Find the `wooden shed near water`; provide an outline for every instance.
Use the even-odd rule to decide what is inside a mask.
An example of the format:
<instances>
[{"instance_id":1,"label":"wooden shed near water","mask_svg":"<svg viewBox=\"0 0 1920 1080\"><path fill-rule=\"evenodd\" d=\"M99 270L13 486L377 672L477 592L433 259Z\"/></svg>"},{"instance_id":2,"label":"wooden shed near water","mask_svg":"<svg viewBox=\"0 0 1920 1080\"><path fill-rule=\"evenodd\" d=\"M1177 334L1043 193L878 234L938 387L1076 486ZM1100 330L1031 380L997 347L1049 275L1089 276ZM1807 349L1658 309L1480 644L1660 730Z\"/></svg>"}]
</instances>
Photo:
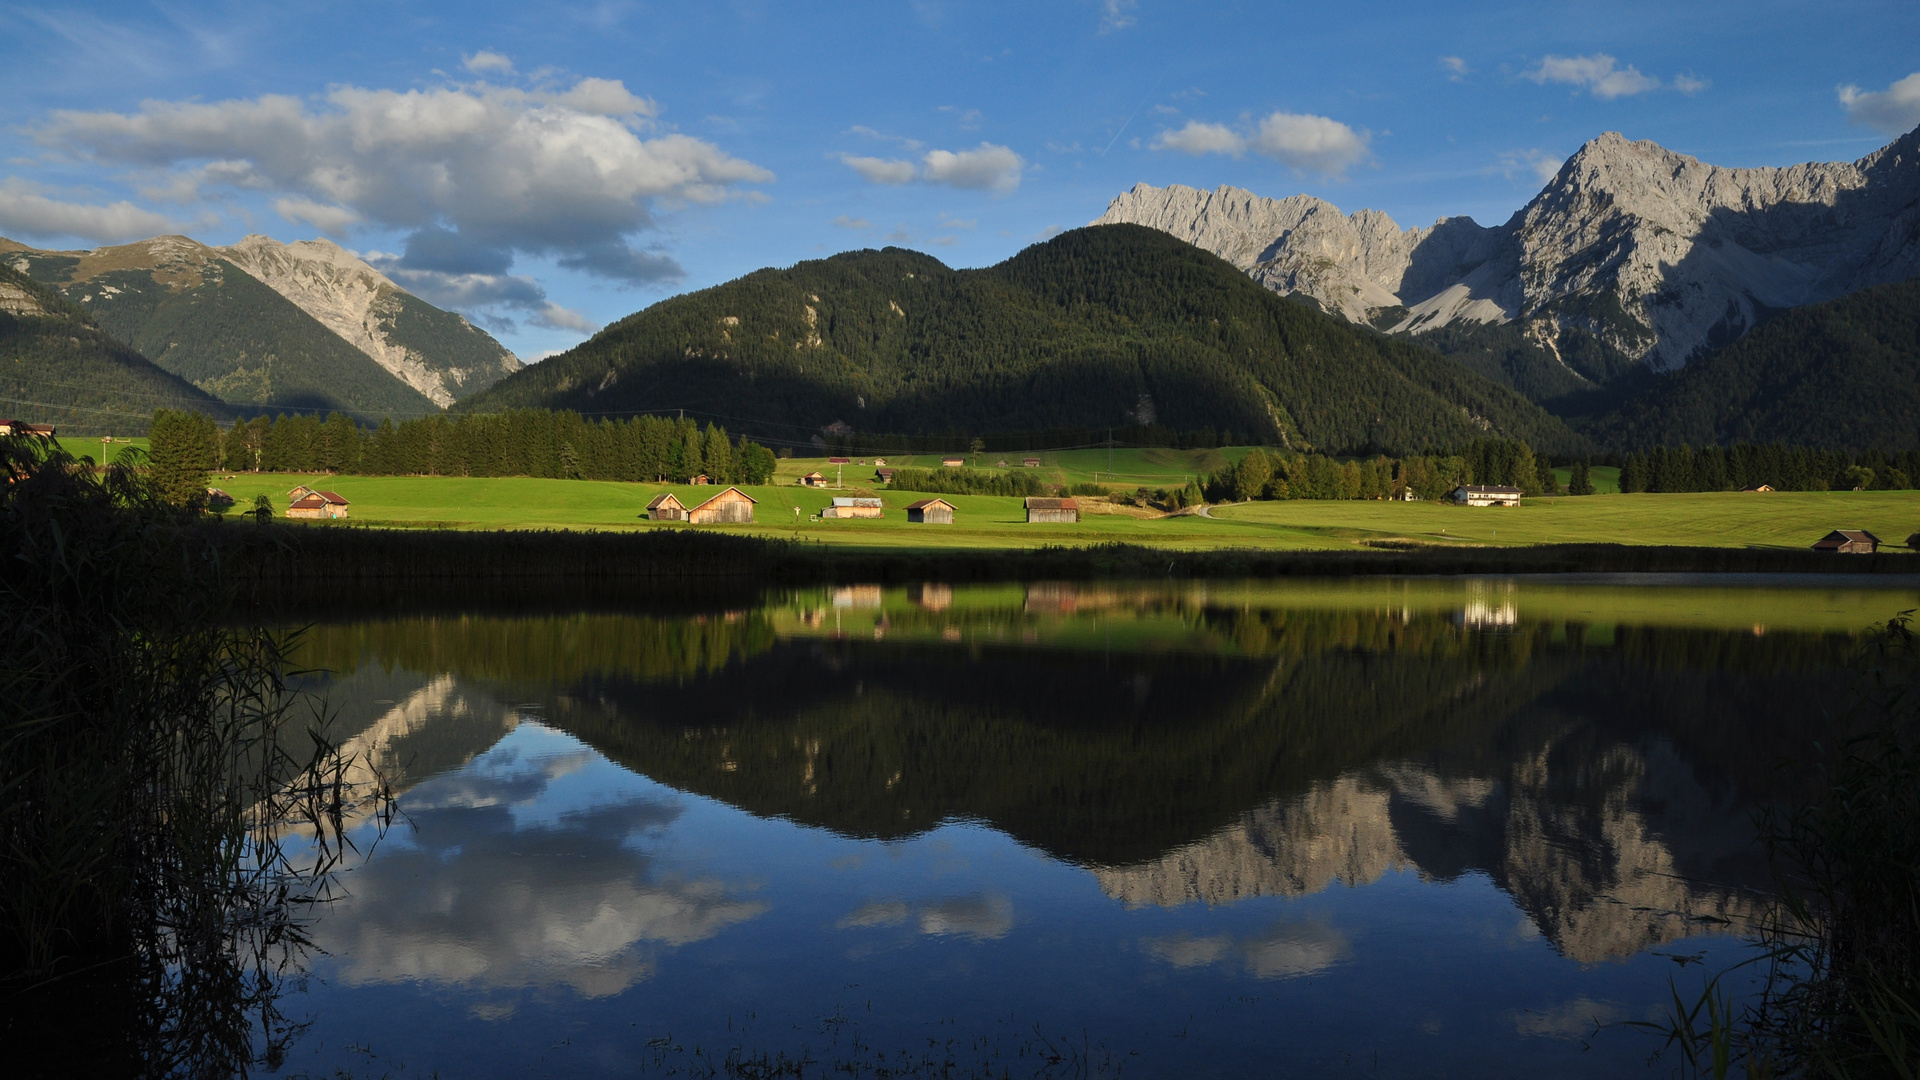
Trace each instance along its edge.
<instances>
[{"instance_id":1,"label":"wooden shed near water","mask_svg":"<svg viewBox=\"0 0 1920 1080\"><path fill-rule=\"evenodd\" d=\"M1025 499L1026 519L1028 523L1077 523L1079 509L1076 500L1072 498L1030 497Z\"/></svg>"},{"instance_id":2,"label":"wooden shed near water","mask_svg":"<svg viewBox=\"0 0 1920 1080\"><path fill-rule=\"evenodd\" d=\"M673 493L669 492L654 497L646 506L646 515L650 520L663 521L684 521L688 519L688 509Z\"/></svg>"},{"instance_id":3,"label":"wooden shed near water","mask_svg":"<svg viewBox=\"0 0 1920 1080\"><path fill-rule=\"evenodd\" d=\"M1840 554L1872 554L1876 552L1880 542L1874 534L1864 530L1842 529L1831 532L1811 546L1812 550Z\"/></svg>"},{"instance_id":4,"label":"wooden shed near water","mask_svg":"<svg viewBox=\"0 0 1920 1080\"><path fill-rule=\"evenodd\" d=\"M932 498L912 503L906 507L908 521L912 523L935 524L954 524L955 507L944 499Z\"/></svg>"},{"instance_id":5,"label":"wooden shed near water","mask_svg":"<svg viewBox=\"0 0 1920 1080\"><path fill-rule=\"evenodd\" d=\"M755 500L735 487L730 486L703 502L687 511L687 520L693 524L739 523L752 523Z\"/></svg>"},{"instance_id":6,"label":"wooden shed near water","mask_svg":"<svg viewBox=\"0 0 1920 1080\"><path fill-rule=\"evenodd\" d=\"M348 517L349 501L333 492L309 490L308 494L294 501L285 513L288 518L322 519L340 519Z\"/></svg>"},{"instance_id":7,"label":"wooden shed near water","mask_svg":"<svg viewBox=\"0 0 1920 1080\"><path fill-rule=\"evenodd\" d=\"M878 498L846 497L834 497L832 501L832 505L822 511L821 518L880 518L882 514L882 501Z\"/></svg>"}]
</instances>

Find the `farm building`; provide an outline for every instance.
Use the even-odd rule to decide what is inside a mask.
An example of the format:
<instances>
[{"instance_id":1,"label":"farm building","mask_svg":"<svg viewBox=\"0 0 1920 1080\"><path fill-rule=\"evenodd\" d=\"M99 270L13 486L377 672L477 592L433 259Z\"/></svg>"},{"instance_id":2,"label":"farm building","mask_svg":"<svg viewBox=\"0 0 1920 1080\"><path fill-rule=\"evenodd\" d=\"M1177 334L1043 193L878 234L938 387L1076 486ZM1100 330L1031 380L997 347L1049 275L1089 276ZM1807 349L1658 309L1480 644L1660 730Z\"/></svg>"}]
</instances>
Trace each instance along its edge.
<instances>
[{"instance_id":1,"label":"farm building","mask_svg":"<svg viewBox=\"0 0 1920 1080\"><path fill-rule=\"evenodd\" d=\"M909 523L954 524L955 507L944 499L932 498L912 503L906 507Z\"/></svg>"},{"instance_id":2,"label":"farm building","mask_svg":"<svg viewBox=\"0 0 1920 1080\"><path fill-rule=\"evenodd\" d=\"M798 482L801 486L820 487L825 486L825 477L820 473L815 471L801 477Z\"/></svg>"},{"instance_id":3,"label":"farm building","mask_svg":"<svg viewBox=\"0 0 1920 1080\"><path fill-rule=\"evenodd\" d=\"M308 490L308 494L291 503L286 513L288 518L330 519L347 518L349 502L334 492Z\"/></svg>"},{"instance_id":4,"label":"farm building","mask_svg":"<svg viewBox=\"0 0 1920 1080\"><path fill-rule=\"evenodd\" d=\"M1759 493L1773 492L1775 489L1765 483L1752 486L1741 489L1743 492L1752 493L1758 492Z\"/></svg>"},{"instance_id":5,"label":"farm building","mask_svg":"<svg viewBox=\"0 0 1920 1080\"><path fill-rule=\"evenodd\" d=\"M751 523L753 519L753 507L757 501L731 486L687 511L687 520L694 524L735 523Z\"/></svg>"},{"instance_id":6,"label":"farm building","mask_svg":"<svg viewBox=\"0 0 1920 1080\"><path fill-rule=\"evenodd\" d=\"M1871 554L1876 552L1880 542L1875 535L1864 530L1834 530L1812 545L1812 550L1833 553L1860 554Z\"/></svg>"},{"instance_id":7,"label":"farm building","mask_svg":"<svg viewBox=\"0 0 1920 1080\"><path fill-rule=\"evenodd\" d=\"M1463 485L1455 489L1448 498L1459 504L1473 506L1519 506L1523 493L1522 489L1514 487L1475 485Z\"/></svg>"},{"instance_id":8,"label":"farm building","mask_svg":"<svg viewBox=\"0 0 1920 1080\"><path fill-rule=\"evenodd\" d=\"M888 464L884 458L875 458L873 464L877 467L884 467Z\"/></svg>"},{"instance_id":9,"label":"farm building","mask_svg":"<svg viewBox=\"0 0 1920 1080\"><path fill-rule=\"evenodd\" d=\"M882 501L877 498L837 497L832 500L832 505L822 511L821 518L880 518L882 514Z\"/></svg>"},{"instance_id":10,"label":"farm building","mask_svg":"<svg viewBox=\"0 0 1920 1080\"><path fill-rule=\"evenodd\" d=\"M236 501L232 495L219 488L209 486L206 490L206 504L209 509L218 512L223 512L233 506Z\"/></svg>"},{"instance_id":11,"label":"farm building","mask_svg":"<svg viewBox=\"0 0 1920 1080\"><path fill-rule=\"evenodd\" d=\"M55 437L55 426L46 424L37 424L16 420L0 420L0 435L26 435L50 439Z\"/></svg>"},{"instance_id":12,"label":"farm building","mask_svg":"<svg viewBox=\"0 0 1920 1080\"><path fill-rule=\"evenodd\" d=\"M835 465L844 465L850 463L851 459L847 457L828 457L828 463Z\"/></svg>"},{"instance_id":13,"label":"farm building","mask_svg":"<svg viewBox=\"0 0 1920 1080\"><path fill-rule=\"evenodd\" d=\"M316 489L304 485L300 485L290 490L286 493L290 503L297 502L306 497L316 493Z\"/></svg>"},{"instance_id":14,"label":"farm building","mask_svg":"<svg viewBox=\"0 0 1920 1080\"><path fill-rule=\"evenodd\" d=\"M942 467L949 468L961 468L965 463L963 458L953 457L947 457L942 459L941 463Z\"/></svg>"},{"instance_id":15,"label":"farm building","mask_svg":"<svg viewBox=\"0 0 1920 1080\"><path fill-rule=\"evenodd\" d=\"M1036 468L1041 466L1041 459L1033 457L1023 458L1023 467L1030 468Z\"/></svg>"},{"instance_id":16,"label":"farm building","mask_svg":"<svg viewBox=\"0 0 1920 1080\"><path fill-rule=\"evenodd\" d=\"M688 517L687 507L670 492L656 496L646 505L646 515L650 520L663 521L685 521Z\"/></svg>"},{"instance_id":17,"label":"farm building","mask_svg":"<svg viewBox=\"0 0 1920 1080\"><path fill-rule=\"evenodd\" d=\"M1028 523L1077 523L1079 510L1076 500L1072 498L1029 497L1024 500Z\"/></svg>"},{"instance_id":18,"label":"farm building","mask_svg":"<svg viewBox=\"0 0 1920 1080\"><path fill-rule=\"evenodd\" d=\"M703 473L695 475L689 479L688 484L699 486L709 485L712 481L708 475Z\"/></svg>"},{"instance_id":19,"label":"farm building","mask_svg":"<svg viewBox=\"0 0 1920 1080\"><path fill-rule=\"evenodd\" d=\"M876 468L875 478L878 483L884 484L888 484L892 483L895 471L894 469L885 467Z\"/></svg>"}]
</instances>

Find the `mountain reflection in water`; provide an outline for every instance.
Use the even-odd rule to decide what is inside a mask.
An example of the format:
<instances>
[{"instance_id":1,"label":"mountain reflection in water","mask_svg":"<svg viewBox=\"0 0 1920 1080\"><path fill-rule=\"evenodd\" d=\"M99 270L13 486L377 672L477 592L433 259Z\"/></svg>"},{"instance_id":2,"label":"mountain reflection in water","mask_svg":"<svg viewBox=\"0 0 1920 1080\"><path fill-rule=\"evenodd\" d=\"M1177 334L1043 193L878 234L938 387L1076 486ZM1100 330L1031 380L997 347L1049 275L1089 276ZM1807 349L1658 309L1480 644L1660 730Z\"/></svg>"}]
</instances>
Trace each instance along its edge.
<instances>
[{"instance_id":1,"label":"mountain reflection in water","mask_svg":"<svg viewBox=\"0 0 1920 1080\"><path fill-rule=\"evenodd\" d=\"M613 1010L567 1038L601 1045L591 1069L661 1065L660 1023L724 1039L736 1009L785 1018L805 1031L850 999L884 1007L865 1037L917 1042L925 1022L986 1025L1025 1008L1020 1027L1067 1021L1137 1055L1133 1070L1234 1073L1274 1052L1318 1073L1360 1048L1386 1053L1380 1075L1538 1075L1540 1046L1596 1046L1553 1067L1572 1076L1640 1069L1650 1048L1594 1022L1642 1015L1667 992L1659 947L1724 948L1760 912L1770 876L1753 836L1752 809L1797 793L1777 760L1806 752L1845 693L1857 633L1913 601L1902 591L1697 590L1463 582L1368 587L864 587L823 590L706 616L580 615L399 619L312 627L303 654L338 713L335 730L400 790L407 819L348 880L350 896L320 921L328 1010L407 1046L414 1062L514 1064L515 1024L561 1023L572 999ZM365 1009L422 1008L410 986L458 988L461 1008L403 1029ZM1234 1009L1233 985L1299 987ZM1450 959L1422 974L1381 974L1437 949ZM1206 1034L1205 1069L1174 1032ZM1503 930L1490 886L1513 913Z\"/></svg>"}]
</instances>

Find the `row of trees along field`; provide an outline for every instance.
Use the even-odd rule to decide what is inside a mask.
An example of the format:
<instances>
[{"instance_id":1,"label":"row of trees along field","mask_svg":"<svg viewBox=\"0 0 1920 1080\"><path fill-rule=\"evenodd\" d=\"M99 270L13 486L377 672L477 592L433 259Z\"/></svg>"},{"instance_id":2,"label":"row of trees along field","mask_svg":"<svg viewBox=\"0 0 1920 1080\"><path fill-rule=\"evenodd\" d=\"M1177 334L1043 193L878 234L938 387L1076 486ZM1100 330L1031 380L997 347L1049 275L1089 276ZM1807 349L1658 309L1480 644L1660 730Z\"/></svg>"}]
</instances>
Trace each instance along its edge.
<instances>
[{"instance_id":1,"label":"row of trees along field","mask_svg":"<svg viewBox=\"0 0 1920 1080\"><path fill-rule=\"evenodd\" d=\"M1728 447L1660 447L1627 455L1621 463L1620 488L1622 492L1693 492L1739 490L1764 484L1778 490L1889 490L1913 488L1912 478L1920 473L1920 450L1891 453L1874 450L1856 453L1774 443L1762 445L1738 444Z\"/></svg>"},{"instance_id":2,"label":"row of trees along field","mask_svg":"<svg viewBox=\"0 0 1920 1080\"><path fill-rule=\"evenodd\" d=\"M776 462L770 449L744 439L731 442L725 429L710 424L702 429L692 420L652 417L588 420L573 412L527 409L492 415L432 416L395 423L386 419L370 434L343 414L266 417L237 421L223 433L211 419L195 412L157 412L150 433L155 468L177 459L199 469L199 473L250 471L373 475L512 476L652 482L683 482L701 473L720 483L761 484L771 478Z\"/></svg>"},{"instance_id":3,"label":"row of trees along field","mask_svg":"<svg viewBox=\"0 0 1920 1080\"><path fill-rule=\"evenodd\" d=\"M1211 502L1288 499L1337 500L1398 498L1409 491L1418 499L1440 499L1463 483L1519 487L1528 495L1559 494L1561 490L1548 460L1521 440L1477 440L1459 454L1392 457L1342 461L1327 456L1253 449L1231 469L1201 478L1206 499ZM1580 490L1585 471L1576 467L1574 494L1591 494L1590 483Z\"/></svg>"}]
</instances>

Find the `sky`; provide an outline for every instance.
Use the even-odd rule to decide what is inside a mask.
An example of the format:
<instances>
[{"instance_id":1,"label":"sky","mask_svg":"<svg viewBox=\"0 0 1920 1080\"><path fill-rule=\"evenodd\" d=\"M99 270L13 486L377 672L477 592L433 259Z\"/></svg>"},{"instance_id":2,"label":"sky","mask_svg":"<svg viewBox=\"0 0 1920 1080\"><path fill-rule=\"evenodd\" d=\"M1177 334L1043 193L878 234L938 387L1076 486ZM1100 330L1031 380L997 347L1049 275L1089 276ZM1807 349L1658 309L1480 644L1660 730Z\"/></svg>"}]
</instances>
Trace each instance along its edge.
<instances>
[{"instance_id":1,"label":"sky","mask_svg":"<svg viewBox=\"0 0 1920 1080\"><path fill-rule=\"evenodd\" d=\"M468 315L528 362L565 350L610 322L672 295L835 252L892 245L920 249L955 267L985 266L1099 216L1112 197L1140 182L1319 196L1348 212L1377 208L1408 228L1459 214L1494 225L1521 208L1581 143L1610 130L1730 167L1857 159L1920 124L1920 3L1675 0L1580 3L1169 3L1152 0L778 4L757 2L500 4L480 2L27 4L0 0L0 234L38 247L83 248L178 232L217 246L257 232L288 242L326 236L425 299Z\"/></svg>"}]
</instances>

